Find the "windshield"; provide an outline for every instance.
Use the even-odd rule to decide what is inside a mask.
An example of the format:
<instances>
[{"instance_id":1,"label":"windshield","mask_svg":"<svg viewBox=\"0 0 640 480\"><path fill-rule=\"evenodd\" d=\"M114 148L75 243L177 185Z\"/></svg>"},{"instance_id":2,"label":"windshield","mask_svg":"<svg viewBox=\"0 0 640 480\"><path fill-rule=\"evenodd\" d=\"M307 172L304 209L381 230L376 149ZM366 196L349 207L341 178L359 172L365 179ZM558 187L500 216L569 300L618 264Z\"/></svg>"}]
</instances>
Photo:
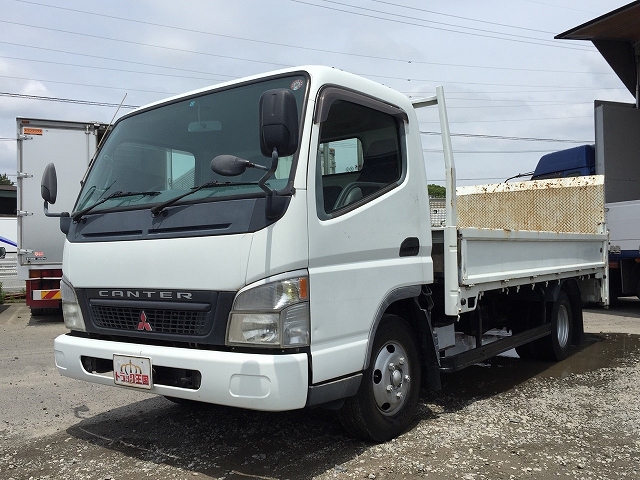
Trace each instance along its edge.
<instances>
[{"instance_id":1,"label":"windshield","mask_svg":"<svg viewBox=\"0 0 640 480\"><path fill-rule=\"evenodd\" d=\"M239 176L223 177L214 173L210 168L211 160L218 155L233 155L264 166L270 166L271 158L263 157L260 147L259 124L259 98L264 91L277 88L289 88L296 98L300 119L307 81L302 74L247 84L216 92L203 94L134 114L119 121L101 149L84 184L75 207L74 212L89 209L93 212L117 209L145 208L174 198L206 183L220 182L213 188L203 188L184 198L180 203L199 202L226 197L265 195L257 182L264 175L264 171L249 168ZM275 174L266 183L273 190L283 189L289 180L294 157L280 157Z\"/></svg>"}]
</instances>

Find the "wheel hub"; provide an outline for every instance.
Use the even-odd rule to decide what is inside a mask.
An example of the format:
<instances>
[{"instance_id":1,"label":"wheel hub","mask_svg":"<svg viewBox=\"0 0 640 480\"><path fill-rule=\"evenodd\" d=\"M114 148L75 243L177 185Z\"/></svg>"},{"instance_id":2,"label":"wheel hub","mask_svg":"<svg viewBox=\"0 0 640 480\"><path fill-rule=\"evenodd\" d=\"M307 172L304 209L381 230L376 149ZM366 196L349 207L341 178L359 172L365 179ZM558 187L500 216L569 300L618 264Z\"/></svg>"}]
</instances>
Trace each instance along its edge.
<instances>
[{"instance_id":1,"label":"wheel hub","mask_svg":"<svg viewBox=\"0 0 640 480\"><path fill-rule=\"evenodd\" d=\"M373 387L373 391L376 404L380 412L384 415L389 416L393 415L401 408L408 397L410 386L410 367L407 361L407 355L402 345L393 341L384 344L376 356L372 375Z\"/></svg>"},{"instance_id":2,"label":"wheel hub","mask_svg":"<svg viewBox=\"0 0 640 480\"><path fill-rule=\"evenodd\" d=\"M557 335L558 343L561 347L565 347L569 343L569 339L570 321L569 313L564 305L562 304L558 310L557 317Z\"/></svg>"}]
</instances>

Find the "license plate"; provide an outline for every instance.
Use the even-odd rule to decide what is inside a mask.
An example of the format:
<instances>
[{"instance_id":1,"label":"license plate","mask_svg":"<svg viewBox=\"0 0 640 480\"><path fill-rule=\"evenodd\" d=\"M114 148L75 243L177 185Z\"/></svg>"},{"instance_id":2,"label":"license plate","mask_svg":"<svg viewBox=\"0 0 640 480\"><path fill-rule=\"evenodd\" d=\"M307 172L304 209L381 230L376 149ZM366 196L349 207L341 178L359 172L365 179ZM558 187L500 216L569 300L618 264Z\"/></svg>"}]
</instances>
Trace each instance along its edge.
<instances>
[{"instance_id":1,"label":"license plate","mask_svg":"<svg viewBox=\"0 0 640 480\"><path fill-rule=\"evenodd\" d=\"M123 355L113 354L113 372L115 384L120 385L144 389L152 389L152 371L150 358Z\"/></svg>"}]
</instances>

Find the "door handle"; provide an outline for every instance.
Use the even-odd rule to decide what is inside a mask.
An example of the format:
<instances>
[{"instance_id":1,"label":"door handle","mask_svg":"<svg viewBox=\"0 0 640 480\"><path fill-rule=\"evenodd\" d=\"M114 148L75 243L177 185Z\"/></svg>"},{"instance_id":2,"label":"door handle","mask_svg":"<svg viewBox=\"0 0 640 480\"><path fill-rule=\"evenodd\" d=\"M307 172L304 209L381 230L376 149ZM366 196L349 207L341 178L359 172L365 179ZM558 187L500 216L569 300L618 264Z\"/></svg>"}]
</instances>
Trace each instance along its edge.
<instances>
[{"instance_id":1,"label":"door handle","mask_svg":"<svg viewBox=\"0 0 640 480\"><path fill-rule=\"evenodd\" d=\"M420 246L419 239L416 237L407 237L401 244L399 254L400 257L417 256L419 252Z\"/></svg>"}]
</instances>

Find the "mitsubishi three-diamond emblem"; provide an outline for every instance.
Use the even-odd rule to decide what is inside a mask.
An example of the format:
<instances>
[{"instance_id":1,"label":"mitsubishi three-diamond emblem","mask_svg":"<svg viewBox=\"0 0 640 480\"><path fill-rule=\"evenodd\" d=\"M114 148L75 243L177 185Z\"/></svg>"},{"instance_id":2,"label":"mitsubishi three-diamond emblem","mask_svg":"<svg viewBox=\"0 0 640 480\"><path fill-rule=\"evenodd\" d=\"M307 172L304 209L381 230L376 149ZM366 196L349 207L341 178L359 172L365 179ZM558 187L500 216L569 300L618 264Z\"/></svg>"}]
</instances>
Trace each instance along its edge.
<instances>
[{"instance_id":1,"label":"mitsubishi three-diamond emblem","mask_svg":"<svg viewBox=\"0 0 640 480\"><path fill-rule=\"evenodd\" d=\"M152 331L151 325L148 323L146 314L143 309L140 315L140 322L138 323L137 330L141 331L142 330L148 331Z\"/></svg>"}]
</instances>

